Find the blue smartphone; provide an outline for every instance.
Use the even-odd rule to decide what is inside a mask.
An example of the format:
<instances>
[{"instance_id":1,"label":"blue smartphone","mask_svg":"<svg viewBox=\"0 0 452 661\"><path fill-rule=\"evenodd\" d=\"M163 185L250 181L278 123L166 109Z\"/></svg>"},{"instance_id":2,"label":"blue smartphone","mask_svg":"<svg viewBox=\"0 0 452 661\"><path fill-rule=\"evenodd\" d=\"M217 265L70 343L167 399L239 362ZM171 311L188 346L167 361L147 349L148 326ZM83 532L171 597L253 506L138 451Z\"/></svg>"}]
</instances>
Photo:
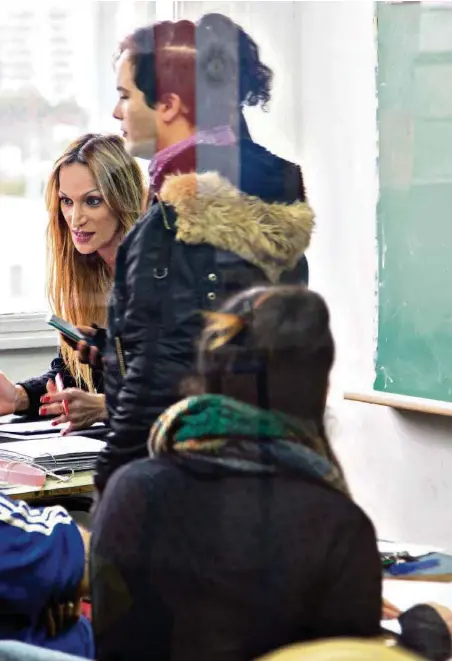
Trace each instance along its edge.
<instances>
[{"instance_id":1,"label":"blue smartphone","mask_svg":"<svg viewBox=\"0 0 452 661\"><path fill-rule=\"evenodd\" d=\"M81 341L85 341L92 346L96 346L96 343L93 338L83 334L77 327L66 321L61 319L55 315L52 314L47 317L46 322L51 326L57 330L68 339L71 346Z\"/></svg>"}]
</instances>

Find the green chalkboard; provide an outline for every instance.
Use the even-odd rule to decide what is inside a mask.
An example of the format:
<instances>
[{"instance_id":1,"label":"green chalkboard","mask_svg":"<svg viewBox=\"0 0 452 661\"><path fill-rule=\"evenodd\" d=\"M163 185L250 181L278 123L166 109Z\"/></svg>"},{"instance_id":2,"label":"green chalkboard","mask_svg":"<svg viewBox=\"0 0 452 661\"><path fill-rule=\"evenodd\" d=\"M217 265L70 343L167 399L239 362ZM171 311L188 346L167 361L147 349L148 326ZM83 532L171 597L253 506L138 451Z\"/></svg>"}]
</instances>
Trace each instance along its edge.
<instances>
[{"instance_id":1,"label":"green chalkboard","mask_svg":"<svg viewBox=\"0 0 452 661\"><path fill-rule=\"evenodd\" d=\"M436 3L378 3L377 8L379 165L380 193L377 212L379 267L378 347L377 352L375 389L387 392L452 402L452 5Z\"/></svg>"}]
</instances>

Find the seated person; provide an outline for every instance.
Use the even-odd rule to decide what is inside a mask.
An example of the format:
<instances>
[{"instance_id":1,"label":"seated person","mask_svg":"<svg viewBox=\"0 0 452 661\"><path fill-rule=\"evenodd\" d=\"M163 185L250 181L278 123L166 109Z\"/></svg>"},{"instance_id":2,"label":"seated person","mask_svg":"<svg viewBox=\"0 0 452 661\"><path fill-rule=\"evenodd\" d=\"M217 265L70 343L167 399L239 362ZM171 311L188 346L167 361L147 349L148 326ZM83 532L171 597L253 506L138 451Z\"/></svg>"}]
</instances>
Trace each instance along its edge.
<instances>
[{"instance_id":1,"label":"seated person","mask_svg":"<svg viewBox=\"0 0 452 661\"><path fill-rule=\"evenodd\" d=\"M368 517L351 499L345 478L329 443L324 426L325 405L334 352L328 310L322 298L302 286L251 289L228 302L219 313L210 313L198 350L199 378L193 377L184 389L199 393L170 407L158 420L149 437L150 458L136 461L114 473L95 512L91 553L93 616L98 661L142 659L151 648L153 661L233 661L251 659L291 642L341 636L375 637L380 631L382 577L374 529Z\"/></svg>"},{"instance_id":2,"label":"seated person","mask_svg":"<svg viewBox=\"0 0 452 661\"><path fill-rule=\"evenodd\" d=\"M107 299L112 285L117 248L125 235L132 227L143 209L144 190L141 172L136 162L126 152L121 137L87 134L73 142L56 162L47 186L46 200L49 219L47 230L47 240L49 255L49 270L48 289L51 306L56 315L78 326L89 325L93 323L106 324ZM102 371L94 371L78 362L76 352L63 342L58 356L52 363L51 369L41 376L15 384L0 372L0 415L26 412L30 414L57 415L55 423L70 422L69 430L86 427L106 417ZM61 400L54 402L52 398L56 388L53 381L58 373L62 373L69 412L66 416ZM40 408L41 399L45 395L49 389L49 402Z\"/></svg>"},{"instance_id":3,"label":"seated person","mask_svg":"<svg viewBox=\"0 0 452 661\"><path fill-rule=\"evenodd\" d=\"M91 626L85 618L79 616L81 598L88 590L87 564L85 560L88 551L90 535L75 524L66 510L59 506L36 509L28 506L25 502L15 501L0 493L0 600L1 604L0 639L20 641L89 658L94 658L94 650Z\"/></svg>"},{"instance_id":4,"label":"seated person","mask_svg":"<svg viewBox=\"0 0 452 661\"><path fill-rule=\"evenodd\" d=\"M380 637L382 573L373 525L351 498L340 466L329 443L324 426L325 405L334 352L328 310L322 298L301 286L251 289L229 301L218 314L210 313L198 350L198 374L184 384L185 392L193 395L167 410L158 420L149 437L150 458L133 462L119 470L111 479L95 515L91 557L94 624L98 661L122 661L143 658L151 648L153 661L232 661L250 659L293 642L341 636ZM402 627L401 644L434 661L445 661L451 654L452 612L438 605L419 605L402 614L385 601L384 618L399 618Z\"/></svg>"}]
</instances>

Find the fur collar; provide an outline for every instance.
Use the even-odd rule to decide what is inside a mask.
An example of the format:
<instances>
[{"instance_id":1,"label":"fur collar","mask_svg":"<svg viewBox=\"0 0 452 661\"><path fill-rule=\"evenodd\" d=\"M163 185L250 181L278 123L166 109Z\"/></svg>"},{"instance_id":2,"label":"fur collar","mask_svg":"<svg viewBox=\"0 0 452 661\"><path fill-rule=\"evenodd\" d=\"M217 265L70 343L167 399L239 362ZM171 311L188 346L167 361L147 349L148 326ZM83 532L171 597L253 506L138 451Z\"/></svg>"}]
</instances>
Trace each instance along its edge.
<instances>
[{"instance_id":1,"label":"fur collar","mask_svg":"<svg viewBox=\"0 0 452 661\"><path fill-rule=\"evenodd\" d=\"M161 199L174 207L177 213L177 239L188 244L208 243L219 249L233 252L261 269L272 283L277 282L282 272L293 269L308 247L314 226L314 213L306 202L297 201L290 204L264 202L259 198L242 193L217 172L207 172L202 174L192 173L167 176L160 193Z\"/></svg>"}]
</instances>

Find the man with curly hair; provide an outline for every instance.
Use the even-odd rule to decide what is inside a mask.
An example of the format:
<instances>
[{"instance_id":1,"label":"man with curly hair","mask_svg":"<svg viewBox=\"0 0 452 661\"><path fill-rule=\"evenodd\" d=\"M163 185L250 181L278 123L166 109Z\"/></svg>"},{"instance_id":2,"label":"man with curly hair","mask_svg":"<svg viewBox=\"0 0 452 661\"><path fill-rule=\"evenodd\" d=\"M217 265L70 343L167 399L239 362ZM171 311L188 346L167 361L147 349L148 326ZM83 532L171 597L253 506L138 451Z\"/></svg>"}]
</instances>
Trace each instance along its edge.
<instances>
[{"instance_id":1,"label":"man with curly hair","mask_svg":"<svg viewBox=\"0 0 452 661\"><path fill-rule=\"evenodd\" d=\"M96 485L101 493L112 473L121 465L146 455L146 442L150 427L164 410L178 399L179 381L193 368L195 341L201 327L201 310L215 310L225 297L250 285L308 282L308 268L304 254L310 242L314 215L307 202L300 168L268 151L251 140L242 114L244 106L266 106L270 99L273 73L260 59L258 45L245 31L223 15L209 13L196 24L186 21L159 23L136 31L122 42L116 65L118 101L114 111L131 154L150 160L150 204L147 212L119 249L116 268L116 278L110 306L105 384L111 433L97 467Z\"/></svg>"}]
</instances>

